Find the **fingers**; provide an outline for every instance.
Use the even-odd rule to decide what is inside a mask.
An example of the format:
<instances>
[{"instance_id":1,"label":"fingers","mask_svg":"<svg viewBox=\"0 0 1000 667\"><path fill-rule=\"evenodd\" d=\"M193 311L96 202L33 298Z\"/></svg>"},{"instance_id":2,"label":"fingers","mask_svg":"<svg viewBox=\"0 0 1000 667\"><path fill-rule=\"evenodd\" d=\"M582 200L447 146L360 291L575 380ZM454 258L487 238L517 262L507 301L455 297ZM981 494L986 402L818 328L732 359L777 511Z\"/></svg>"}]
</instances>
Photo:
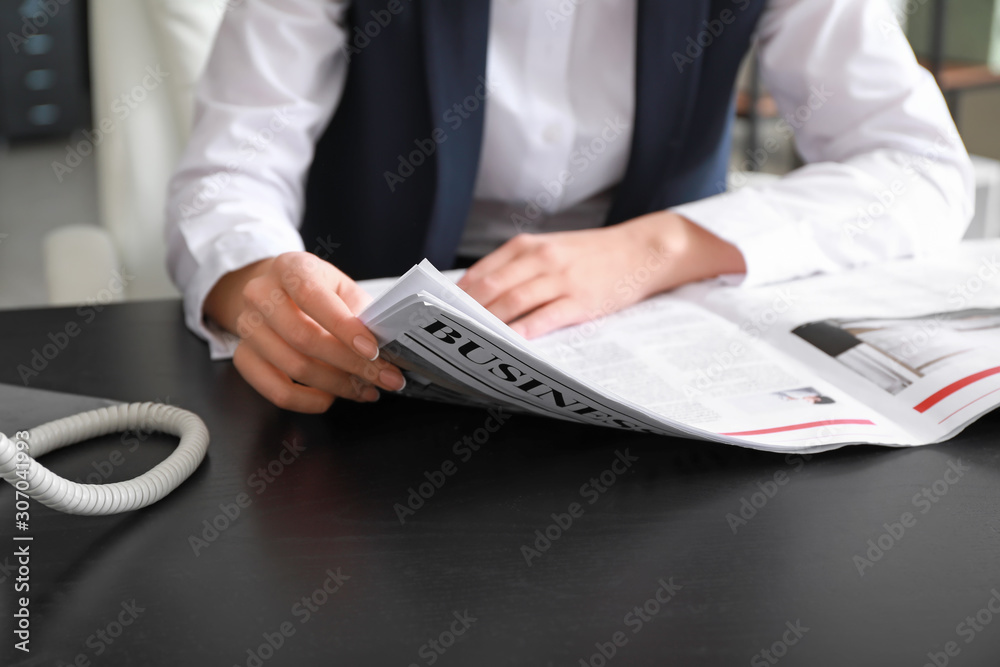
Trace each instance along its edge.
<instances>
[{"instance_id":1,"label":"fingers","mask_svg":"<svg viewBox=\"0 0 1000 667\"><path fill-rule=\"evenodd\" d=\"M390 391L398 391L406 385L401 371L384 359L379 359L376 339L356 316L371 299L364 290L333 266L307 253L287 253L274 259L266 271L249 279L242 287L243 310L238 316L236 329L242 339L233 361L241 374L255 389L279 407L302 412L323 412L338 397L364 401L378 400L377 386Z\"/></svg>"},{"instance_id":2,"label":"fingers","mask_svg":"<svg viewBox=\"0 0 1000 667\"><path fill-rule=\"evenodd\" d=\"M276 305L272 301L263 312L271 313L264 319L253 319L253 313L262 311L250 311L240 316L241 336L262 356L280 368L284 368L275 357L280 353L286 362L291 362L290 352L295 352L299 358L314 364L319 362L357 376L390 391L397 391L406 384L400 371L384 360L369 361L357 354L303 313L291 300L286 298ZM247 292L257 309L264 307L254 295L257 288L253 285L248 285ZM288 374L297 380L304 381L292 374ZM259 323L256 327L251 326L253 322Z\"/></svg>"},{"instance_id":3,"label":"fingers","mask_svg":"<svg viewBox=\"0 0 1000 667\"><path fill-rule=\"evenodd\" d=\"M274 266L280 280L281 286L304 313L348 347L367 360L375 360L378 355L378 346L375 338L355 315L351 306L360 309L368 297L355 282L330 264L306 253L287 253L276 258ZM303 331L303 335L310 335L309 331Z\"/></svg>"},{"instance_id":4,"label":"fingers","mask_svg":"<svg viewBox=\"0 0 1000 667\"><path fill-rule=\"evenodd\" d=\"M487 303L486 307L500 319L505 322L509 323L526 314L564 295L565 291L563 281L553 276L544 276L516 284L493 301Z\"/></svg>"},{"instance_id":5,"label":"fingers","mask_svg":"<svg viewBox=\"0 0 1000 667\"><path fill-rule=\"evenodd\" d=\"M526 234L515 237L470 267L457 285L471 296L484 305L491 303L504 293L522 283L555 267L546 264L548 251L539 251L547 244L543 241Z\"/></svg>"},{"instance_id":6,"label":"fingers","mask_svg":"<svg viewBox=\"0 0 1000 667\"><path fill-rule=\"evenodd\" d=\"M563 297L545 304L509 325L513 330L528 339L540 336L560 328L583 322L587 319L586 315L581 306L569 297Z\"/></svg>"},{"instance_id":7,"label":"fingers","mask_svg":"<svg viewBox=\"0 0 1000 667\"><path fill-rule=\"evenodd\" d=\"M306 356L284 343L276 333L267 329L261 329L255 336L254 341L246 341L240 346L247 346L254 350L259 357L296 382L321 390L334 396L363 401L373 401L378 399L378 392L371 383L345 369L333 367ZM393 367L392 372L398 374L398 370Z\"/></svg>"},{"instance_id":8,"label":"fingers","mask_svg":"<svg viewBox=\"0 0 1000 667\"><path fill-rule=\"evenodd\" d=\"M539 262L537 257L529 253L524 253L516 258L511 262L495 270L481 279L469 284L466 290L468 294L487 307L506 296L512 291L540 276L545 272L545 267Z\"/></svg>"},{"instance_id":9,"label":"fingers","mask_svg":"<svg viewBox=\"0 0 1000 667\"><path fill-rule=\"evenodd\" d=\"M272 329L277 337L259 334L252 347L270 361L276 361L263 351L270 347L286 345L307 358L319 361L363 378L390 391L399 390L406 383L397 369L384 360L373 361L378 352L374 337L354 315L351 308L362 308L369 297L360 287L333 266L307 253L287 253L275 259L272 270L249 281L242 290L246 308L240 316L238 330L242 338L251 339L258 330Z\"/></svg>"},{"instance_id":10,"label":"fingers","mask_svg":"<svg viewBox=\"0 0 1000 667\"><path fill-rule=\"evenodd\" d=\"M527 234L521 234L511 239L492 252L482 258L470 267L463 276L459 284L471 284L508 263L528 248L530 244L530 239Z\"/></svg>"},{"instance_id":11,"label":"fingers","mask_svg":"<svg viewBox=\"0 0 1000 667\"><path fill-rule=\"evenodd\" d=\"M369 294L354 281L334 267L333 267L344 279L338 283L337 292L354 315L361 313L373 299Z\"/></svg>"},{"instance_id":12,"label":"fingers","mask_svg":"<svg viewBox=\"0 0 1000 667\"><path fill-rule=\"evenodd\" d=\"M245 380L259 393L276 406L292 411L315 414L325 412L333 402L334 396L319 389L295 384L286 375L269 363L265 361L251 348L241 343L237 348L233 358L234 365Z\"/></svg>"}]
</instances>

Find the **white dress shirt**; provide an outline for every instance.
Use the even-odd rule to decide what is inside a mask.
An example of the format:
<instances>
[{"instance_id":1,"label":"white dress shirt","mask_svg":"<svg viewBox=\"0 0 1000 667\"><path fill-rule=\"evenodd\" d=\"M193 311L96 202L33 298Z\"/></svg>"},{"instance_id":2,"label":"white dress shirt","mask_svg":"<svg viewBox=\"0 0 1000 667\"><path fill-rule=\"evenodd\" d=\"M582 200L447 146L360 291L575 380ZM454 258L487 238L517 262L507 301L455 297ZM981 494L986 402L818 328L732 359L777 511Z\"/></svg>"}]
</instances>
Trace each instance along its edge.
<instances>
[{"instance_id":1,"label":"white dress shirt","mask_svg":"<svg viewBox=\"0 0 1000 667\"><path fill-rule=\"evenodd\" d=\"M680 206L674 210L740 248L748 266L742 284L759 285L901 256L926 254L960 239L972 214L974 184L971 164L932 76L918 65L888 6L873 0L773 0L762 15L757 30L762 80L779 105L782 131L793 132L806 165L768 186L744 188ZM168 262L172 277L183 292L188 326L209 341L213 359L231 355L236 341L202 319L203 301L220 276L263 258L306 248L297 230L302 215L305 178L316 141L337 107L348 67L343 16L348 0L256 0L232 6L223 22L196 97L195 121L190 141L171 184L167 209ZM627 163L634 106L635 0L594 0L573 4L555 0L493 0L488 44L486 118L474 203L460 247L461 254L484 254L520 231L539 232L601 225ZM766 141L751 160L765 162L777 148ZM336 250L317 248L336 265Z\"/></svg>"}]
</instances>

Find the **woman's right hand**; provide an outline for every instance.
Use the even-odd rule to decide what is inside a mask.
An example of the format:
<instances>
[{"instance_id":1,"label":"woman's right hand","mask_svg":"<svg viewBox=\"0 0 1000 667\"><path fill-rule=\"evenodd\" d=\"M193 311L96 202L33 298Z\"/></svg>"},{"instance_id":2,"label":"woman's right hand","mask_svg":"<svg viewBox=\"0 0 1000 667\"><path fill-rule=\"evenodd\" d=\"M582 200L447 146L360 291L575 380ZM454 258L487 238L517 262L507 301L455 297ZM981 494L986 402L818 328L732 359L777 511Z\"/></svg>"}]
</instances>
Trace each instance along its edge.
<instances>
[{"instance_id":1,"label":"woman's right hand","mask_svg":"<svg viewBox=\"0 0 1000 667\"><path fill-rule=\"evenodd\" d=\"M398 368L377 357L378 349L375 337L357 317L370 298L355 282L331 264L308 252L290 252L252 264L222 276L205 301L205 313L221 326L242 339L233 356L234 365L245 380L267 399L279 407L297 412L318 413L326 411L337 397L360 401L375 401L379 395L376 387L396 392L406 384Z\"/></svg>"}]
</instances>

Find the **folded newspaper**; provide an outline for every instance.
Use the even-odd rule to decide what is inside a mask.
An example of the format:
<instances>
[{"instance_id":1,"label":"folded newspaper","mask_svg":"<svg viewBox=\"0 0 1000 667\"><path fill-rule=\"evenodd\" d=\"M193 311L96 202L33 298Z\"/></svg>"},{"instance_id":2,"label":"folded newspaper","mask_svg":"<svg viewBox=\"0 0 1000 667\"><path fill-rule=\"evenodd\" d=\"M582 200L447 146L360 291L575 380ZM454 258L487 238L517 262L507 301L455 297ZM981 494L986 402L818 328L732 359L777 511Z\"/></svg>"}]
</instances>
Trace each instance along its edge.
<instances>
[{"instance_id":1,"label":"folded newspaper","mask_svg":"<svg viewBox=\"0 0 1000 667\"><path fill-rule=\"evenodd\" d=\"M398 365L407 377L406 394L439 401L482 406L502 404L509 409L624 430L709 440L780 452L814 452L860 443L908 447L944 441L1000 403L1000 241L965 242L947 256L929 260L906 260L759 288L732 287L719 280L696 283L620 310L611 301L588 322L529 341L520 337L425 260L397 280L361 283L377 297L360 316L379 340L383 356ZM626 286L650 277L643 267L622 282Z\"/></svg>"}]
</instances>

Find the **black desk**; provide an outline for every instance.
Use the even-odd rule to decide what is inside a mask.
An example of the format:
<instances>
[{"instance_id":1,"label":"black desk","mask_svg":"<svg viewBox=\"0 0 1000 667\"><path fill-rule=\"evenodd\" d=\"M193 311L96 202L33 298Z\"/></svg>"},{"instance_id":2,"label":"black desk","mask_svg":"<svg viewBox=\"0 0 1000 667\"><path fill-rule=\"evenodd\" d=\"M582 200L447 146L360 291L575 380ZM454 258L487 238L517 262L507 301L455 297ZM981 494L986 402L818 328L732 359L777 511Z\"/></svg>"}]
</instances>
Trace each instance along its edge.
<instances>
[{"instance_id":1,"label":"black desk","mask_svg":"<svg viewBox=\"0 0 1000 667\"><path fill-rule=\"evenodd\" d=\"M0 383L22 384L16 367L70 321L82 330L29 386L129 401L161 399L200 413L213 434L209 457L193 478L160 504L130 515L96 518L64 516L33 505L31 581L32 653L12 655L12 577L0 584L1 664L56 665L60 662L99 665L470 665L767 665L859 665L923 665L934 652L939 665L997 665L1000 645L1000 598L1000 418L989 415L951 443L908 450L854 447L802 461L710 443L672 440L517 416L497 427L486 412L388 397L369 407L340 402L324 417L279 412L253 393L227 363L209 363L205 346L184 329L178 302L155 302L109 307L87 323L73 308L0 313ZM112 479L136 475L166 455L174 441L155 435L133 451L132 441L113 436L46 457L56 472L75 479L119 462ZM453 473L402 526L394 507L450 459ZM0 565L12 551L13 492L0 488ZM636 459L603 492L581 487L611 467L619 453ZM546 528L555 539L527 565L522 545L532 546ZM574 502L583 510L568 529L549 527ZM744 498L761 506L746 524L731 523ZM868 539L890 547L869 565L855 559L869 551ZM465 437L486 440L476 452L453 446ZM23 426L21 409L1 424L7 433ZM913 497L925 487L946 492L931 501ZM914 515L909 527L893 526L906 511ZM225 529L203 534L206 520ZM190 536L206 539L195 555ZM949 462L969 469L947 474Z\"/></svg>"}]
</instances>

